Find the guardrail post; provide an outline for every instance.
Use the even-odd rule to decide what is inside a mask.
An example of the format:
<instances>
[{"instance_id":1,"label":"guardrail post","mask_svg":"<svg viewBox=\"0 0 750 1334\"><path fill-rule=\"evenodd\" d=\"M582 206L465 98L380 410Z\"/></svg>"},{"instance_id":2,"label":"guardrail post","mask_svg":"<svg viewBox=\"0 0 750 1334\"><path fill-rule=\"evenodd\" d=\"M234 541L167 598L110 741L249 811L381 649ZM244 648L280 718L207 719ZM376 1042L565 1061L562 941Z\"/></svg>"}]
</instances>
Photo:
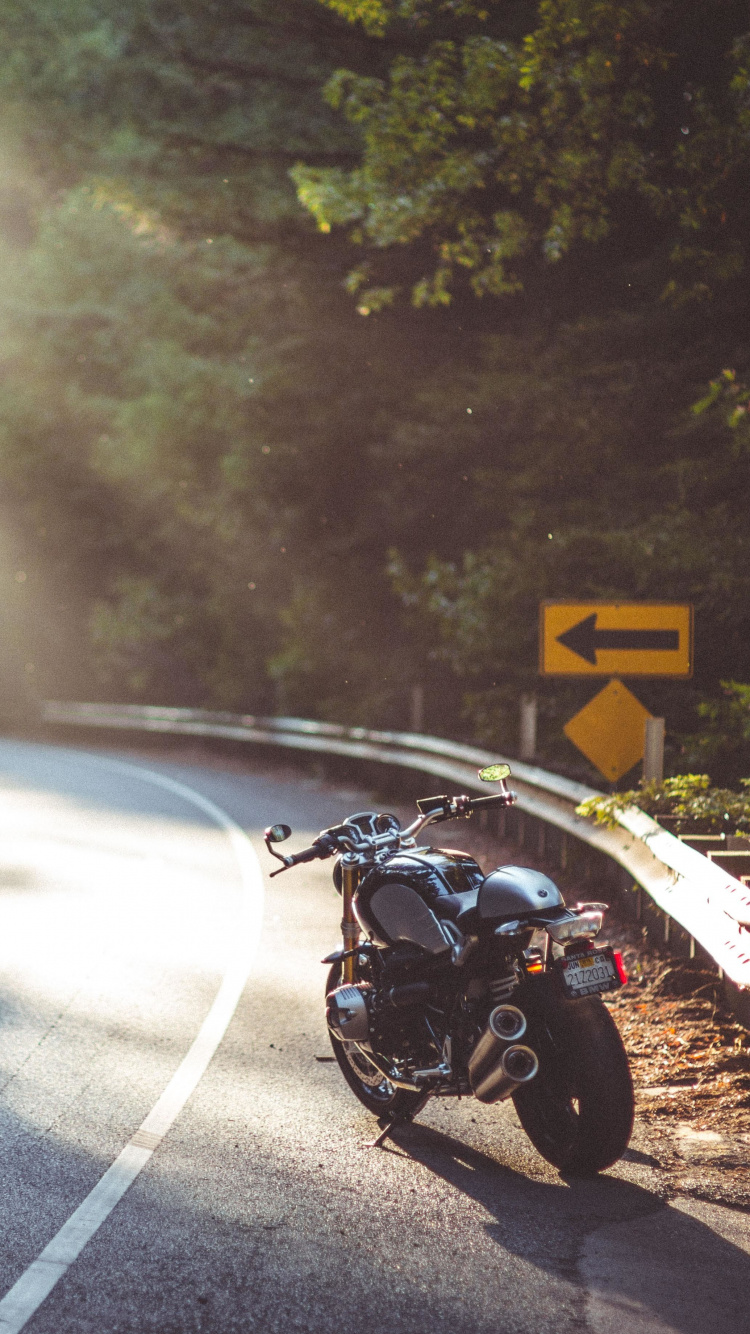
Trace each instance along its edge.
<instances>
[{"instance_id":1,"label":"guardrail post","mask_svg":"<svg viewBox=\"0 0 750 1334\"><path fill-rule=\"evenodd\" d=\"M523 694L520 700L520 720L519 759L524 760L534 760L537 749L537 729L538 709L537 698L535 694Z\"/></svg>"},{"instance_id":2,"label":"guardrail post","mask_svg":"<svg viewBox=\"0 0 750 1334\"><path fill-rule=\"evenodd\" d=\"M663 782L664 770L664 754L665 722L664 718L649 717L645 720L644 733L643 779L647 781Z\"/></svg>"},{"instance_id":3,"label":"guardrail post","mask_svg":"<svg viewBox=\"0 0 750 1334\"><path fill-rule=\"evenodd\" d=\"M419 683L412 685L410 695L410 730L415 733L420 734L424 731L424 706L425 698L424 686Z\"/></svg>"}]
</instances>

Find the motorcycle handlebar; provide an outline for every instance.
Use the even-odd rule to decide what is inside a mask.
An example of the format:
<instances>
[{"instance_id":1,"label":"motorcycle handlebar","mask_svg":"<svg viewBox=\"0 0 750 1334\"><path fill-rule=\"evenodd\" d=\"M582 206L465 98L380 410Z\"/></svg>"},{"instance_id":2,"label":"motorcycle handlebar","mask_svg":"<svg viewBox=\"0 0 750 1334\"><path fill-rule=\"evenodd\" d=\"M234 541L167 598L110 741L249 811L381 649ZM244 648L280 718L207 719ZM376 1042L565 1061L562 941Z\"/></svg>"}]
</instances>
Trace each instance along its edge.
<instances>
[{"instance_id":1,"label":"motorcycle handlebar","mask_svg":"<svg viewBox=\"0 0 750 1334\"><path fill-rule=\"evenodd\" d=\"M505 807L515 804L516 794L507 790L484 797L470 798L465 794L451 798L446 796L424 799L420 799L417 803L421 818L405 832L413 835L427 824L444 822L463 817L469 817L477 811L490 806L501 806Z\"/></svg>"},{"instance_id":2,"label":"motorcycle handlebar","mask_svg":"<svg viewBox=\"0 0 750 1334\"><path fill-rule=\"evenodd\" d=\"M433 799L441 802L443 807L424 812L421 819L404 832L410 836L427 823L436 823L470 815L476 811L491 806L508 806L513 804L516 798L514 793L506 791L484 797L470 798L462 796L451 799L446 797ZM271 873L272 877L284 870L319 859L326 859L340 849L335 837L335 830L323 835L310 846L296 854L284 856L278 853L272 854L284 863L279 869Z\"/></svg>"},{"instance_id":3,"label":"motorcycle handlebar","mask_svg":"<svg viewBox=\"0 0 750 1334\"><path fill-rule=\"evenodd\" d=\"M279 857L283 862L283 866L270 874L272 877L294 866L319 859L326 859L336 850L328 841L318 839L314 844L298 853Z\"/></svg>"},{"instance_id":4,"label":"motorcycle handlebar","mask_svg":"<svg viewBox=\"0 0 750 1334\"><path fill-rule=\"evenodd\" d=\"M291 855L285 859L290 866L328 857L331 853L331 849L327 845L316 843L296 854Z\"/></svg>"},{"instance_id":5,"label":"motorcycle handlebar","mask_svg":"<svg viewBox=\"0 0 750 1334\"><path fill-rule=\"evenodd\" d=\"M483 797L473 798L470 802L470 808L472 811L494 805L500 805L507 806L513 804L515 799L514 794L510 792L505 792Z\"/></svg>"}]
</instances>

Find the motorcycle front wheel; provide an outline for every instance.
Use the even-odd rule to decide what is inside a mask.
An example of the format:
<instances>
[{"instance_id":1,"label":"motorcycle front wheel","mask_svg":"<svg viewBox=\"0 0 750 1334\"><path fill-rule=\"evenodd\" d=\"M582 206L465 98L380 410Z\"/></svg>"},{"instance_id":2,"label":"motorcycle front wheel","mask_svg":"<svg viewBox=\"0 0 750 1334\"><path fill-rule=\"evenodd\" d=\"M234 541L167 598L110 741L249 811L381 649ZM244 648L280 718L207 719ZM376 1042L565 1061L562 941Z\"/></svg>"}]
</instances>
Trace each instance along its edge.
<instances>
[{"instance_id":1,"label":"motorcycle front wheel","mask_svg":"<svg viewBox=\"0 0 750 1334\"><path fill-rule=\"evenodd\" d=\"M537 1035L537 1052L540 1063L538 1075L514 1094L514 1104L522 1126L539 1153L565 1175L591 1176L611 1166L626 1150L632 1130L634 1114L634 1090L627 1056L616 1024L598 996L572 1000L560 999L548 1005Z\"/></svg>"},{"instance_id":2,"label":"motorcycle front wheel","mask_svg":"<svg viewBox=\"0 0 750 1334\"><path fill-rule=\"evenodd\" d=\"M345 1080L355 1095L364 1106L377 1117L390 1120L396 1117L409 1116L421 1098L422 1094L394 1087L368 1059L365 1052L360 1051L354 1043L341 1041L329 1030L329 1035L334 1055ZM342 982L341 963L335 963L330 970L326 985L326 995Z\"/></svg>"}]
</instances>

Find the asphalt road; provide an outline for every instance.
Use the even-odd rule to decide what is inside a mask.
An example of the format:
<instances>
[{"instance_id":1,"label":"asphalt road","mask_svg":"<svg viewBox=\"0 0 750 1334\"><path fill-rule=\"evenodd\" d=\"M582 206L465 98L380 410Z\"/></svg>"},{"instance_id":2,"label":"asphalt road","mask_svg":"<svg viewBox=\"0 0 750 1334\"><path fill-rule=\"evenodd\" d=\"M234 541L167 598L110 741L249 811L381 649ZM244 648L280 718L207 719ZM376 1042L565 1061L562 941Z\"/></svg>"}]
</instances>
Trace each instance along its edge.
<instances>
[{"instance_id":1,"label":"asphalt road","mask_svg":"<svg viewBox=\"0 0 750 1334\"><path fill-rule=\"evenodd\" d=\"M261 879L233 820L248 831L264 870L271 869L259 835L265 824L284 819L294 827L293 851L326 825L362 806L362 796L293 777L247 774L7 741L0 746L0 1290L0 1334L22 1327L31 1334L164 1334L305 1331L311 1334L547 1334L666 1334L746 1334L750 1324L750 1219L745 1212L694 1198L673 1198L659 1163L635 1146L619 1166L593 1182L565 1182L536 1155L518 1126L511 1104L435 1103L385 1151L362 1148L375 1126L327 1059L320 958L337 944L340 908L325 866L303 867L265 883L265 926L258 932ZM97 1219L93 1205L118 1179L121 1183ZM33 1295L46 1280L49 1293L34 1311Z\"/></svg>"}]
</instances>

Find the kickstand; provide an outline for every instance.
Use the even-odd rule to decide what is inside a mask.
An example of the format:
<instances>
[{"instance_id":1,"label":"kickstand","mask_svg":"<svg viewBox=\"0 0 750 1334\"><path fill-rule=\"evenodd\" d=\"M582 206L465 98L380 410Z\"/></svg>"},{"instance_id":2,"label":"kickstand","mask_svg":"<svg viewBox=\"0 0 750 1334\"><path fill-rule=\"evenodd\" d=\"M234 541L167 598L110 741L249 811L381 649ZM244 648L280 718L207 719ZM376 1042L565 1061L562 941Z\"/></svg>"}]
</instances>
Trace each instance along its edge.
<instances>
[{"instance_id":1,"label":"kickstand","mask_svg":"<svg viewBox=\"0 0 750 1334\"><path fill-rule=\"evenodd\" d=\"M362 1148L381 1148L387 1139L398 1125L403 1123L408 1119L403 1117L396 1117L388 1121L374 1140L366 1142L361 1145Z\"/></svg>"},{"instance_id":2,"label":"kickstand","mask_svg":"<svg viewBox=\"0 0 750 1334\"><path fill-rule=\"evenodd\" d=\"M434 1091L430 1089L423 1094L414 1107L408 1114L397 1115L387 1121L373 1141L362 1143L361 1148L381 1148L397 1127L410 1123L421 1112Z\"/></svg>"}]
</instances>

